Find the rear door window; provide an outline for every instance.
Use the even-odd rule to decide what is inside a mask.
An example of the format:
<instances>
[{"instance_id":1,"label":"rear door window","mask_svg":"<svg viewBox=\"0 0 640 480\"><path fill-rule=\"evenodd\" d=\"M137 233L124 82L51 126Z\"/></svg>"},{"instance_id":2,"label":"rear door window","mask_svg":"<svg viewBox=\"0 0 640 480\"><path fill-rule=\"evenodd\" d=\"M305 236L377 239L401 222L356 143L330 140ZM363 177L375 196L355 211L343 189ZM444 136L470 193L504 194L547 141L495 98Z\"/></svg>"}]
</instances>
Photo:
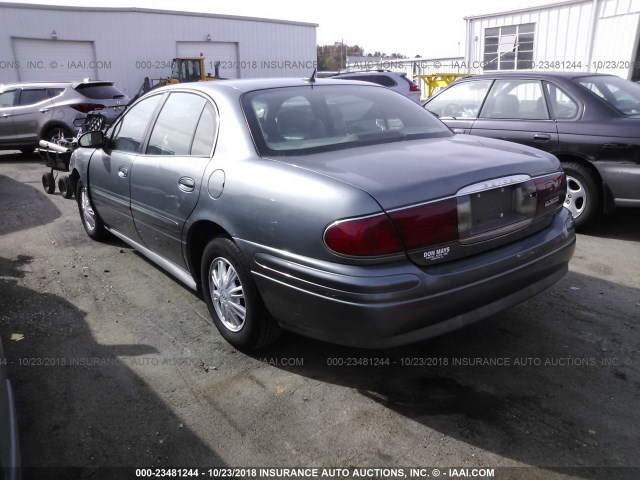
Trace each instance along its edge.
<instances>
[{"instance_id":1,"label":"rear door window","mask_svg":"<svg viewBox=\"0 0 640 480\"><path fill-rule=\"evenodd\" d=\"M481 117L486 118L509 119L546 120L550 118L548 110L542 89L541 82L537 80L496 80L486 101L481 113Z\"/></svg>"},{"instance_id":2,"label":"rear door window","mask_svg":"<svg viewBox=\"0 0 640 480\"><path fill-rule=\"evenodd\" d=\"M48 92L51 99L52 97L52 99L60 95L64 92L65 89L63 88L48 88Z\"/></svg>"},{"instance_id":3,"label":"rear door window","mask_svg":"<svg viewBox=\"0 0 640 480\"><path fill-rule=\"evenodd\" d=\"M24 106L33 105L41 102L45 100L49 100L49 95L46 89L43 88L39 89L23 89L20 96L19 103L20 106Z\"/></svg>"},{"instance_id":4,"label":"rear door window","mask_svg":"<svg viewBox=\"0 0 640 480\"><path fill-rule=\"evenodd\" d=\"M197 95L185 93L172 93L162 108L153 129L146 152L147 154L156 155L190 155L195 132L206 102L204 98Z\"/></svg>"},{"instance_id":5,"label":"rear door window","mask_svg":"<svg viewBox=\"0 0 640 480\"><path fill-rule=\"evenodd\" d=\"M575 117L578 112L578 104L566 93L559 87L551 83L545 82L545 86L549 100L551 113L555 119L570 119Z\"/></svg>"},{"instance_id":6,"label":"rear door window","mask_svg":"<svg viewBox=\"0 0 640 480\"><path fill-rule=\"evenodd\" d=\"M216 132L216 126L217 120L215 112L211 105L206 104L197 126L191 149L191 155L206 156L210 155L211 153Z\"/></svg>"}]
</instances>

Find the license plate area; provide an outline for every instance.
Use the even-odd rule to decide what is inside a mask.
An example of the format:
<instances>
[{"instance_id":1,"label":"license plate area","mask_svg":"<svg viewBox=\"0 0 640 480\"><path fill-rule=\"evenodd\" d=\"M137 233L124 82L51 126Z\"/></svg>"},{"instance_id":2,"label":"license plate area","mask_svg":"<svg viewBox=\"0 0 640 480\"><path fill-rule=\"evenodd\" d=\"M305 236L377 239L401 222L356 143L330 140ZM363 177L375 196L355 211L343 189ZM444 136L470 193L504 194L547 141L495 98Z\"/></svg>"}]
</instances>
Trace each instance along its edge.
<instances>
[{"instance_id":1,"label":"license plate area","mask_svg":"<svg viewBox=\"0 0 640 480\"><path fill-rule=\"evenodd\" d=\"M473 243L501 236L529 225L535 215L537 204L535 184L528 175L517 175L488 181L473 185L460 190L456 196L458 205L458 223L460 243Z\"/></svg>"}]
</instances>

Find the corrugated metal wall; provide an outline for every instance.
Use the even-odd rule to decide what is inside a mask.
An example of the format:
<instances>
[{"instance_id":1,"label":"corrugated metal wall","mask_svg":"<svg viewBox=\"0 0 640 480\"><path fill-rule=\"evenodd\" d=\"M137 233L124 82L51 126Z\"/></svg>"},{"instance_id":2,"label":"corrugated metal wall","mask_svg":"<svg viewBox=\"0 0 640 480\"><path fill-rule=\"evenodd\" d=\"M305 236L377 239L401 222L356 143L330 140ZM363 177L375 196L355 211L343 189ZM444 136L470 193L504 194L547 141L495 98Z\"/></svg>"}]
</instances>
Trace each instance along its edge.
<instances>
[{"instance_id":1,"label":"corrugated metal wall","mask_svg":"<svg viewBox=\"0 0 640 480\"><path fill-rule=\"evenodd\" d=\"M592 0L568 2L500 14L480 16L470 18L467 32L467 48L465 62L470 73L483 73L484 29L495 27L535 23L534 56L534 70L594 71L615 74L625 78L630 78L636 58L640 17L640 0L597 0L597 17L594 24L592 14L594 4Z\"/></svg>"},{"instance_id":2,"label":"corrugated metal wall","mask_svg":"<svg viewBox=\"0 0 640 480\"><path fill-rule=\"evenodd\" d=\"M156 78L169 76L171 59L178 55L178 42L229 42L237 44L237 64L229 64L225 66L242 78L267 77L299 77L310 74L316 66L316 25L307 23L270 21L259 19L138 9L106 9L94 8L22 6L0 4L2 27L0 31L0 84L33 78L43 79L42 71L53 68L52 59L46 58L16 58L14 43L15 38L43 40L48 42L71 41L92 42L95 47L95 69L100 79L115 81L118 87L131 96L136 94L145 77ZM68 80L79 80L88 66L71 55L55 66L56 79L66 70ZM212 63L218 59L205 59Z\"/></svg>"},{"instance_id":3,"label":"corrugated metal wall","mask_svg":"<svg viewBox=\"0 0 640 480\"><path fill-rule=\"evenodd\" d=\"M357 57L349 56L347 59L347 66L346 71L389 70L397 72L405 72L409 78L418 74L455 73L466 73L464 69L464 57L432 58L394 58L362 57Z\"/></svg>"}]
</instances>

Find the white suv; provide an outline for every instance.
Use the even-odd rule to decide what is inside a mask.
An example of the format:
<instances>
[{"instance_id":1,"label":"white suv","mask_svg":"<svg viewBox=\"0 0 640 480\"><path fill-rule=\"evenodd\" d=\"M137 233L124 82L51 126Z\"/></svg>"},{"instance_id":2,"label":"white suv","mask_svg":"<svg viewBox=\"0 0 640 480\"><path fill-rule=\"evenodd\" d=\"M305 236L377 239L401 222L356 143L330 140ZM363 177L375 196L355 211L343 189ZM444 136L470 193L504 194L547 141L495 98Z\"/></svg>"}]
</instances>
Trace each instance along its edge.
<instances>
[{"instance_id":1,"label":"white suv","mask_svg":"<svg viewBox=\"0 0 640 480\"><path fill-rule=\"evenodd\" d=\"M420 89L418 85L406 77L406 73L402 72L394 72L382 70L369 71L347 72L333 75L329 78L336 79L344 79L365 81L381 85L402 94L407 97L420 104Z\"/></svg>"}]
</instances>

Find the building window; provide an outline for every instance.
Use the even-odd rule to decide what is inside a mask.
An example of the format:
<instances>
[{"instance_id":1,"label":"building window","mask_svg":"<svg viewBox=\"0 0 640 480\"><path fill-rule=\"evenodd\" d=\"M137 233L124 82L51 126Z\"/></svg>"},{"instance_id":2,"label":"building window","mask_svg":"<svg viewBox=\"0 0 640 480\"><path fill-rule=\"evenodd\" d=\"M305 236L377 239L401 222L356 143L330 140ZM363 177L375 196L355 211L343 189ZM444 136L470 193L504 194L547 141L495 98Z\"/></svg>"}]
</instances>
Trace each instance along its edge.
<instances>
[{"instance_id":1,"label":"building window","mask_svg":"<svg viewBox=\"0 0 640 480\"><path fill-rule=\"evenodd\" d=\"M485 29L484 44L484 71L503 70L520 70L533 68L533 56L535 23L516 25L489 28Z\"/></svg>"}]
</instances>

